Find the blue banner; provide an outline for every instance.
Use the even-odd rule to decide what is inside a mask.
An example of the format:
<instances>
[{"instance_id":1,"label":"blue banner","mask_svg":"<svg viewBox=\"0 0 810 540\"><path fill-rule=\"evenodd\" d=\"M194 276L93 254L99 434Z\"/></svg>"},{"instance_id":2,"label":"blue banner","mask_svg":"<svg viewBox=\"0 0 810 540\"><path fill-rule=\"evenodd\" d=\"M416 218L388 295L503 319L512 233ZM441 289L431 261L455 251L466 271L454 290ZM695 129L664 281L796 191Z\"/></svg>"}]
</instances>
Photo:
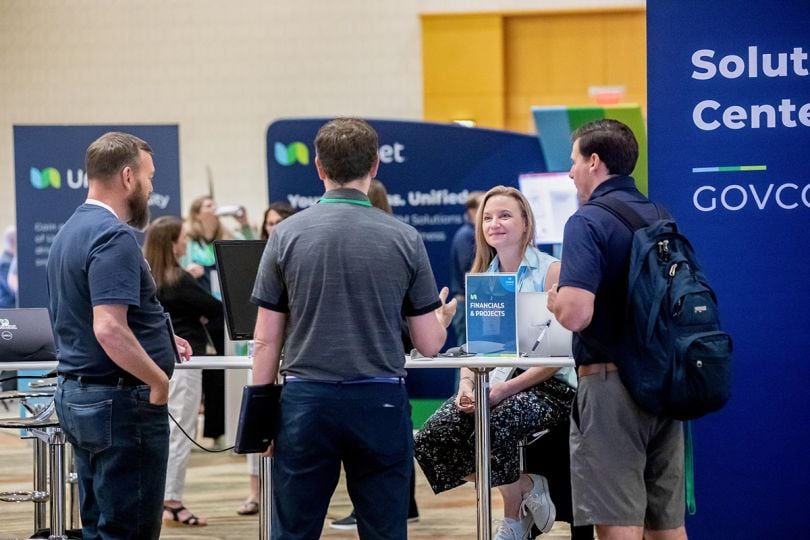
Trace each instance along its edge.
<instances>
[{"instance_id":1,"label":"blue banner","mask_svg":"<svg viewBox=\"0 0 810 540\"><path fill-rule=\"evenodd\" d=\"M454 125L406 121L370 120L380 139L378 179L386 186L394 215L413 226L422 234L439 288L450 284L450 245L455 231L463 224L464 204L470 191L485 191L495 185L502 184L518 188L518 178L522 173L547 172L537 136ZM267 130L268 190L271 201L285 200L299 210L314 204L323 193L323 183L319 180L314 164L314 140L318 130L329 118L284 119L273 122ZM410 378L426 378L426 397L445 397L454 391L452 379L436 377L435 373L421 374L415 369ZM451 335L447 343L456 343ZM412 396L415 389L409 386Z\"/></svg>"},{"instance_id":2,"label":"blue banner","mask_svg":"<svg viewBox=\"0 0 810 540\"><path fill-rule=\"evenodd\" d=\"M723 323L734 339L732 400L725 409L695 423L694 434L697 514L688 520L690 538L791 538L806 535L805 503L810 495L810 465L807 458L810 418L806 398L810 367L806 357L810 342L807 322L810 318L810 238L806 230L810 213L810 176L802 162L810 145L810 4L805 0L734 2L729 0L647 1L648 76L649 190L652 198L665 203L695 247L718 297Z\"/></svg>"},{"instance_id":3,"label":"blue banner","mask_svg":"<svg viewBox=\"0 0 810 540\"><path fill-rule=\"evenodd\" d=\"M90 143L108 131L124 131L140 137L149 143L154 152L153 158L156 170L153 188L149 201L150 212L153 218L162 215L181 215L180 194L178 126L174 125L92 126L13 126L14 142L19 288L18 297L19 307L47 307L48 301L45 270L49 249L55 234L73 212L87 198L87 178L84 169L85 152Z\"/></svg>"}]
</instances>

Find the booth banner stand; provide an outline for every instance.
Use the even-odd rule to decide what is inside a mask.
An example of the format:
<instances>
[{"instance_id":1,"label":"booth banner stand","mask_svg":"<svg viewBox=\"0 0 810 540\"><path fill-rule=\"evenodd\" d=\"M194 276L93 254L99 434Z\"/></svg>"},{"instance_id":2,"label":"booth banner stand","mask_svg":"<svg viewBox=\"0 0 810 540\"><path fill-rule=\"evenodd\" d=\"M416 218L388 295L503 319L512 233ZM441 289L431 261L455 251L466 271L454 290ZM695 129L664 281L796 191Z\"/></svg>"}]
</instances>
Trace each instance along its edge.
<instances>
[{"instance_id":1,"label":"booth banner stand","mask_svg":"<svg viewBox=\"0 0 810 540\"><path fill-rule=\"evenodd\" d=\"M464 222L465 204L470 191L485 191L500 183L518 188L520 174L547 172L546 163L536 136L506 131L424 122L370 119L369 122L379 135L379 168L377 177L385 185L394 216L421 232L438 286L450 286L450 256L452 237ZM315 154L314 140L319 128L332 118L278 119L269 125L266 137L266 147L269 197L271 201L282 200L301 210L315 204L323 193L323 183L319 180L314 163ZM455 372L447 371L424 373L416 372L408 377L408 391L411 398L443 400L455 391ZM447 343L457 342L450 328Z\"/></svg>"},{"instance_id":2,"label":"booth banner stand","mask_svg":"<svg viewBox=\"0 0 810 540\"><path fill-rule=\"evenodd\" d=\"M693 244L706 274L716 291L723 327L734 339L732 398L725 408L693 423L696 514L686 521L690 538L796 538L807 536L806 502L810 496L810 477L807 384L810 379L810 332L806 329L810 314L810 233L810 174L804 162L810 142L810 2L802 0L736 2L729 0L647 1L649 189L652 198L665 204Z\"/></svg>"},{"instance_id":3,"label":"booth banner stand","mask_svg":"<svg viewBox=\"0 0 810 540\"><path fill-rule=\"evenodd\" d=\"M17 125L13 127L19 280L18 301L19 307L47 307L46 266L48 254L54 237L64 223L87 197L87 179L84 162L86 149L96 138L109 131L121 131L130 133L146 141L152 147L156 174L148 206L153 219L162 215L181 215L178 125Z\"/></svg>"}]
</instances>

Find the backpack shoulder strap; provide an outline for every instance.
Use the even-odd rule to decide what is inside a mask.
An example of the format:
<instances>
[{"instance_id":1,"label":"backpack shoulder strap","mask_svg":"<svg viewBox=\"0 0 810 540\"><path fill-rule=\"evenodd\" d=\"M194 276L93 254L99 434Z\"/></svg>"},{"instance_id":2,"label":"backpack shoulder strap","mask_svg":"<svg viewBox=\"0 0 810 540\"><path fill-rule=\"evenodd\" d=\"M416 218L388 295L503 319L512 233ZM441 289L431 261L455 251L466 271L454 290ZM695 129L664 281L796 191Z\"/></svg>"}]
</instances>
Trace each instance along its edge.
<instances>
[{"instance_id":1,"label":"backpack shoulder strap","mask_svg":"<svg viewBox=\"0 0 810 540\"><path fill-rule=\"evenodd\" d=\"M649 223L642 216L626 203L614 197L602 196L587 203L604 209L612 214L620 220L632 233L649 225ZM661 211L656 206L659 216Z\"/></svg>"}]
</instances>

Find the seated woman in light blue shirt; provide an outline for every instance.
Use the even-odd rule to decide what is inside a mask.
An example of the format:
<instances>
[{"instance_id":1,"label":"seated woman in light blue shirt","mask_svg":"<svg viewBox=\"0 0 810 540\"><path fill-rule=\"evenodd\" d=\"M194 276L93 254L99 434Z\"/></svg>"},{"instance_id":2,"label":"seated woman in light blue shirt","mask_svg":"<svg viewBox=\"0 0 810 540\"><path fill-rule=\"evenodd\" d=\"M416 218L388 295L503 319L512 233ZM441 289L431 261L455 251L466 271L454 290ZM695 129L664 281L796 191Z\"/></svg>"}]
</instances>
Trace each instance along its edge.
<instances>
[{"instance_id":1,"label":"seated woman in light blue shirt","mask_svg":"<svg viewBox=\"0 0 810 540\"><path fill-rule=\"evenodd\" d=\"M518 444L525 436L566 422L575 393L576 379L571 368L532 367L501 383L493 383L489 390L491 436L491 485L498 488L504 500L504 517L495 536L496 540L524 538L534 522L542 532L547 532L553 524L555 511L548 494L547 482L542 476L525 474L520 471ZM517 274L517 291L522 292L545 291L558 281L560 264L557 259L536 249L533 244L535 227L533 214L526 198L515 188L497 185L486 193L481 202L475 223L476 251L472 272L508 272ZM474 442L474 405L473 373L464 367L461 371L457 395L448 399L415 436L415 455L433 490L437 493L454 488L474 478L475 461Z\"/></svg>"}]
</instances>

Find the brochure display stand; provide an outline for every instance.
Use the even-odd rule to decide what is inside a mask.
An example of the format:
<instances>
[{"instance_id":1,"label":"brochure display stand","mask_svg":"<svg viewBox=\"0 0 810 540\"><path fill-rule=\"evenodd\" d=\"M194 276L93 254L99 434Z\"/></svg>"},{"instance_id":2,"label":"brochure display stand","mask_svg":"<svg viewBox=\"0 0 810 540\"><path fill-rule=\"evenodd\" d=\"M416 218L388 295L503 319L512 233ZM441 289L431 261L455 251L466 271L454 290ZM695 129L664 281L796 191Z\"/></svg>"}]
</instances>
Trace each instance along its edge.
<instances>
[{"instance_id":1,"label":"brochure display stand","mask_svg":"<svg viewBox=\"0 0 810 540\"><path fill-rule=\"evenodd\" d=\"M517 299L516 288L517 276L513 273L471 273L466 275L466 333L467 352L481 355L516 356L518 351L517 344L517 326L516 313Z\"/></svg>"}]
</instances>

